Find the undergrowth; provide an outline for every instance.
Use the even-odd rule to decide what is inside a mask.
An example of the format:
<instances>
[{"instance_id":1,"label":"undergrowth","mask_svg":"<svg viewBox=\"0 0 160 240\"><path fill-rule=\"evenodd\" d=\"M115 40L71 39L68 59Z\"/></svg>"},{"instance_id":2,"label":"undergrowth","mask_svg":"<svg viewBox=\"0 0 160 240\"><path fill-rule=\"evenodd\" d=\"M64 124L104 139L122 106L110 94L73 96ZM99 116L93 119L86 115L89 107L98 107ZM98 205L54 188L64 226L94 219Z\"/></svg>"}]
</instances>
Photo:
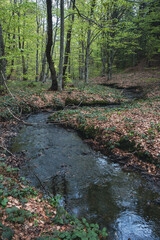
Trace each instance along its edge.
<instances>
[{"instance_id":1,"label":"undergrowth","mask_svg":"<svg viewBox=\"0 0 160 240\"><path fill-rule=\"evenodd\" d=\"M21 234L21 226L24 226L28 224L33 227L39 226L39 218L41 222L44 221L43 227L45 229L41 229L41 236L36 237L36 231L34 239L40 240L55 239L53 240L64 239L68 240L72 239L89 240L105 239L107 235L106 228L100 229L98 224L89 224L85 218L78 220L77 218L70 215L65 211L65 209L59 206L58 198L52 198L48 197L47 200L36 190L32 187L24 183L25 179L19 177L17 168L12 168L5 164L5 159L1 157L0 162L0 208L0 239L4 240L13 238L17 239L17 231ZM44 211L40 214L37 211L36 206L32 205L32 211L28 210L27 208L33 201L38 202L38 206L43 208L42 203L44 204ZM43 212L44 219L48 218L47 225L46 225L44 220L41 218ZM50 229L46 235L46 227ZM34 235L34 227L31 234ZM55 214L53 216L53 209Z\"/></svg>"}]
</instances>

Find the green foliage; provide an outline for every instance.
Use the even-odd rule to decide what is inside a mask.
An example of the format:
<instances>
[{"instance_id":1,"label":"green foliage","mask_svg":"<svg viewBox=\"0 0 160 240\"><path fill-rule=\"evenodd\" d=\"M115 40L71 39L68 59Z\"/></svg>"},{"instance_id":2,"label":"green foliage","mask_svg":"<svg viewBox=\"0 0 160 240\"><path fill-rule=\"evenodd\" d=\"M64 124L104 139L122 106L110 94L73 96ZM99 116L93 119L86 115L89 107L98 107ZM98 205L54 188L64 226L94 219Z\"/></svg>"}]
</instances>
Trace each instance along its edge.
<instances>
[{"instance_id":1,"label":"green foliage","mask_svg":"<svg viewBox=\"0 0 160 240\"><path fill-rule=\"evenodd\" d=\"M8 216L5 220L10 222L23 224L24 223L26 219L30 219L32 216L31 212L24 209L20 209L14 206L15 207L10 208L6 208L6 210L5 211Z\"/></svg>"},{"instance_id":2,"label":"green foliage","mask_svg":"<svg viewBox=\"0 0 160 240\"><path fill-rule=\"evenodd\" d=\"M3 196L3 197L0 198L0 205L3 207L1 208L5 208L6 207L9 200Z\"/></svg>"},{"instance_id":3,"label":"green foliage","mask_svg":"<svg viewBox=\"0 0 160 240\"><path fill-rule=\"evenodd\" d=\"M134 141L129 139L129 136L126 135L126 136L121 137L118 143L118 147L123 150L127 150L127 151L131 152L135 151L136 147L135 148L136 143Z\"/></svg>"},{"instance_id":4,"label":"green foliage","mask_svg":"<svg viewBox=\"0 0 160 240\"><path fill-rule=\"evenodd\" d=\"M53 218L53 213L46 209L46 215L49 216L51 221L55 224L64 225L69 225L70 226L69 230L63 231L58 231L54 230L48 234L50 236L42 236L36 239L43 240L50 240L54 239L55 240L64 239L68 240L73 239L77 240L78 239L82 240L86 239L91 240L96 240L101 238L105 239L107 235L106 228L100 230L98 224L89 224L84 217L82 220L80 220L68 214L65 209L59 206L59 196L54 198L49 198L48 200L51 205L55 208L56 206L56 214ZM6 221L13 223L24 224L25 221L34 218L35 214L22 208L19 208L15 206L10 207L6 208L8 200L6 197L11 196L21 201L22 204L24 204L28 201L24 197L29 198L31 194L33 198L38 193L31 187L27 186L23 188L18 184L20 183L18 179L12 178L12 173L14 177L17 172L17 169L6 166L4 162L5 159L0 159L1 163L2 175L0 175L0 199L1 207L5 208ZM6 227L0 223L0 230L4 239L12 239L14 235L14 231L10 228ZM35 219L35 226L37 224ZM24 181L26 179L20 179ZM1 216L1 211L0 214Z\"/></svg>"},{"instance_id":5,"label":"green foliage","mask_svg":"<svg viewBox=\"0 0 160 240\"><path fill-rule=\"evenodd\" d=\"M3 172L12 176L16 176L17 174L18 169L16 168L11 168L10 166L6 166L6 164L2 162L0 165L1 169L3 169L2 175L0 175L0 204L4 209L7 205L8 201L9 201L7 197L11 196L20 200L22 204L25 204L27 201L28 200L24 198L26 197L37 196L37 192L33 187L27 186L23 188L19 186L19 184L13 179L15 178L5 176L4 177Z\"/></svg>"},{"instance_id":6,"label":"green foliage","mask_svg":"<svg viewBox=\"0 0 160 240\"><path fill-rule=\"evenodd\" d=\"M148 62L152 62L154 56L160 54L159 25L159 15L160 9L158 1L150 1L146 0L142 3L117 0L106 1L106 0L97 1L92 14L91 11L91 2L87 1L84 6L84 1L80 0L76 3L79 13L65 6L65 14L70 16L73 12L75 15L72 30L71 52L69 55L70 69L66 74L66 83L70 84L79 78L83 78L83 73L85 62L85 53L87 46L88 32L89 28L92 36L89 44L90 48L90 60L89 69L90 77L94 77L101 74L102 70L102 60L105 59L105 68L112 58L113 62L111 68L115 71L126 67L133 66L139 62L142 58L147 58ZM1 1L0 14L5 43L5 48L7 63L7 75L12 79L23 79L34 80L39 74L36 73L36 55L38 50L39 72L42 70L42 60L44 55L46 42L46 31L44 26L46 21L46 12L45 5L40 1L36 4L34 0L14 3L14 1ZM59 41L55 41L54 54L55 67L58 68L59 62ZM65 19L65 37L71 24L71 16ZM59 17L59 11L53 3L53 9L52 13L54 18ZM57 40L60 33L58 26L58 32L55 27L53 31L57 31ZM31 88L35 88L34 84L31 84ZM92 20L87 22L87 18Z\"/></svg>"},{"instance_id":7,"label":"green foliage","mask_svg":"<svg viewBox=\"0 0 160 240\"><path fill-rule=\"evenodd\" d=\"M5 226L0 222L0 231L2 239L11 240L12 240L14 235L14 231L10 228Z\"/></svg>"},{"instance_id":8,"label":"green foliage","mask_svg":"<svg viewBox=\"0 0 160 240\"><path fill-rule=\"evenodd\" d=\"M137 151L135 154L139 159L145 162L152 163L158 166L158 160L154 159L153 158L151 154L147 151L144 151L140 150L142 151Z\"/></svg>"},{"instance_id":9,"label":"green foliage","mask_svg":"<svg viewBox=\"0 0 160 240\"><path fill-rule=\"evenodd\" d=\"M101 230L99 229L99 225L97 224L89 224L85 218L82 218L82 220L78 220L78 219L71 216L62 208L58 208L57 214L54 219L53 219L55 223L66 224L70 223L73 227L70 231L61 232L57 232L55 233L55 237L59 237L60 239L64 239L68 240L72 239L89 240L96 240L100 238L100 236L102 236L104 240L105 239L107 235L106 231L106 227Z\"/></svg>"},{"instance_id":10,"label":"green foliage","mask_svg":"<svg viewBox=\"0 0 160 240\"><path fill-rule=\"evenodd\" d=\"M94 125L88 125L84 123L85 124L79 124L78 129L83 137L87 139L91 139L89 138L94 139L98 134L98 128L95 128Z\"/></svg>"}]
</instances>

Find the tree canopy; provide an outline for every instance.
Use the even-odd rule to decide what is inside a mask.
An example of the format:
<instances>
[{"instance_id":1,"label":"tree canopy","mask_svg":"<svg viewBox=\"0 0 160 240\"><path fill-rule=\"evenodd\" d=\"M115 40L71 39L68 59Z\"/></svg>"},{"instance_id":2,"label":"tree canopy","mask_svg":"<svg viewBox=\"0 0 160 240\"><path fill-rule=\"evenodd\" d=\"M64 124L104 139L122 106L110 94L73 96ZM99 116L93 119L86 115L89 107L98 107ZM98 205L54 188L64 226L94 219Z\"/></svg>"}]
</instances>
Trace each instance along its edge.
<instances>
[{"instance_id":1,"label":"tree canopy","mask_svg":"<svg viewBox=\"0 0 160 240\"><path fill-rule=\"evenodd\" d=\"M155 62L159 63L160 51L160 4L159 0L143 0L139 1L119 0L89 0L81 1L71 0L61 1L55 0L49 1L39 0L8 0L6 1L0 0L0 11L2 34L0 34L0 39L4 49L0 56L1 62L5 57L6 65L6 71L4 66L2 70L8 79L39 81L45 81L45 79L50 77L49 65L46 64L46 46L49 39L47 32L49 33L53 43L51 51L51 58L54 63L55 71L55 75L64 87L65 82L75 79L84 80L87 84L89 77L101 75L107 75L110 80L112 77L112 72L135 66L141 61L145 59L148 67L156 64ZM50 1L52 3L52 28L47 27L47 6ZM0 81L2 85L2 75ZM62 18L64 11L64 20ZM64 21L64 30L62 29L63 25ZM61 9L64 5L64 10Z\"/></svg>"}]
</instances>

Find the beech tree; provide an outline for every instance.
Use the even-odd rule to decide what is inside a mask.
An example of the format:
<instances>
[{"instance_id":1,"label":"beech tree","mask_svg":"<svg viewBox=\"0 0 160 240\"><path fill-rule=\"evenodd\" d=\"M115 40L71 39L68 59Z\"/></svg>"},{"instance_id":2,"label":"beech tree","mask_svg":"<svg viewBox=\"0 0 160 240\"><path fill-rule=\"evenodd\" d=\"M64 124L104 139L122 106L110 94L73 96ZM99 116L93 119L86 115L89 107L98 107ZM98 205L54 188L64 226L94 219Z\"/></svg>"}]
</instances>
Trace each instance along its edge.
<instances>
[{"instance_id":1,"label":"beech tree","mask_svg":"<svg viewBox=\"0 0 160 240\"><path fill-rule=\"evenodd\" d=\"M150 0L144 0L143 2L123 0L85 0L70 0L66 1L62 0L60 5L60 0L11 0L4 1L0 0L1 7L0 12L1 25L3 26L3 41L5 45L6 71L7 78L12 80L39 81L50 81L49 74L50 70L52 81L51 90L57 90L58 86L60 90L64 88L65 83L70 80L83 80L86 84L91 77L100 75L107 76L110 81L113 71L136 65L144 58L150 68L157 60L157 66L160 53L160 40L159 35L160 29L159 25L160 19L159 15L160 7L159 1Z\"/></svg>"},{"instance_id":2,"label":"beech tree","mask_svg":"<svg viewBox=\"0 0 160 240\"><path fill-rule=\"evenodd\" d=\"M5 53L5 50L3 38L3 35L1 23L0 21L0 93L2 93L4 85L4 82L5 78L4 80L5 76L6 68Z\"/></svg>"},{"instance_id":3,"label":"beech tree","mask_svg":"<svg viewBox=\"0 0 160 240\"><path fill-rule=\"evenodd\" d=\"M64 58L63 73L63 88L64 88L66 76L65 73L66 75L66 71L68 66L68 62L70 55L69 57L71 50L71 45L72 29L74 21L74 12L72 12L70 16L69 26L67 31L66 42L65 51ZM74 11L75 7L75 0L74 0L70 2L70 6L72 6L72 11Z\"/></svg>"},{"instance_id":4,"label":"beech tree","mask_svg":"<svg viewBox=\"0 0 160 240\"><path fill-rule=\"evenodd\" d=\"M88 70L89 72L89 59L90 53L91 37L91 25L92 23L90 19L89 20L89 24L88 22L89 26L88 26L87 41L86 51L85 60L85 82L88 83L89 74ZM96 4L96 0L92 0L91 3L90 17L92 17L94 10L94 8Z\"/></svg>"},{"instance_id":5,"label":"beech tree","mask_svg":"<svg viewBox=\"0 0 160 240\"><path fill-rule=\"evenodd\" d=\"M48 39L46 47L46 55L49 67L51 74L52 84L50 90L58 90L58 86L56 72L53 60L52 59L51 50L53 43L52 36L53 38L52 27L52 0L46 0L47 6L47 29Z\"/></svg>"},{"instance_id":6,"label":"beech tree","mask_svg":"<svg viewBox=\"0 0 160 240\"><path fill-rule=\"evenodd\" d=\"M59 68L59 89L60 91L62 90L62 86L63 70L63 61L64 45L64 0L60 0L60 6L61 18L60 33L60 53Z\"/></svg>"}]
</instances>

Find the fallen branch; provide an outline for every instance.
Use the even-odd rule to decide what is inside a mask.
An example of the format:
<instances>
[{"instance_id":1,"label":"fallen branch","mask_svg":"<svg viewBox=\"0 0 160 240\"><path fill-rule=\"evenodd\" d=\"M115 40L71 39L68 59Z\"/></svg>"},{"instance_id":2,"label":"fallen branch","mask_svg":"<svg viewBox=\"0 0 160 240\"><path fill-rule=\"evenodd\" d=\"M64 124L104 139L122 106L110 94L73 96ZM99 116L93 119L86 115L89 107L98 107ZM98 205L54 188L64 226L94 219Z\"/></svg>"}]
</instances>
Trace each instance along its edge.
<instances>
[{"instance_id":1,"label":"fallen branch","mask_svg":"<svg viewBox=\"0 0 160 240\"><path fill-rule=\"evenodd\" d=\"M19 122L23 123L24 125L31 126L41 125L45 125L46 124L36 123L30 123L26 122L18 117L14 115L15 114L11 111L12 110L7 107L7 109L14 119L18 121ZM6 89L14 100L15 100L16 104L21 108L21 107L17 102L18 100L16 96L14 96L8 87L6 83L6 80L4 75L2 71L1 71L4 82L5 87ZM22 113L22 108L21 111Z\"/></svg>"},{"instance_id":2,"label":"fallen branch","mask_svg":"<svg viewBox=\"0 0 160 240\"><path fill-rule=\"evenodd\" d=\"M13 153L12 153L5 147L1 145L0 144L0 148L1 148L11 155L12 156L14 156Z\"/></svg>"},{"instance_id":3,"label":"fallen branch","mask_svg":"<svg viewBox=\"0 0 160 240\"><path fill-rule=\"evenodd\" d=\"M8 87L6 83L6 80L2 71L1 71L4 82L4 84L6 88L6 89L14 100L17 101L16 97L14 96Z\"/></svg>"},{"instance_id":4,"label":"fallen branch","mask_svg":"<svg viewBox=\"0 0 160 240\"><path fill-rule=\"evenodd\" d=\"M7 109L14 119L18 121L19 122L23 123L24 125L31 126L45 125L48 125L48 123L30 123L23 120L14 115L14 114L7 106Z\"/></svg>"},{"instance_id":5,"label":"fallen branch","mask_svg":"<svg viewBox=\"0 0 160 240\"><path fill-rule=\"evenodd\" d=\"M37 179L42 187L46 193L50 198L54 198L53 197L50 193L45 187L40 179L36 174L33 169L30 169L30 166L29 168Z\"/></svg>"}]
</instances>

